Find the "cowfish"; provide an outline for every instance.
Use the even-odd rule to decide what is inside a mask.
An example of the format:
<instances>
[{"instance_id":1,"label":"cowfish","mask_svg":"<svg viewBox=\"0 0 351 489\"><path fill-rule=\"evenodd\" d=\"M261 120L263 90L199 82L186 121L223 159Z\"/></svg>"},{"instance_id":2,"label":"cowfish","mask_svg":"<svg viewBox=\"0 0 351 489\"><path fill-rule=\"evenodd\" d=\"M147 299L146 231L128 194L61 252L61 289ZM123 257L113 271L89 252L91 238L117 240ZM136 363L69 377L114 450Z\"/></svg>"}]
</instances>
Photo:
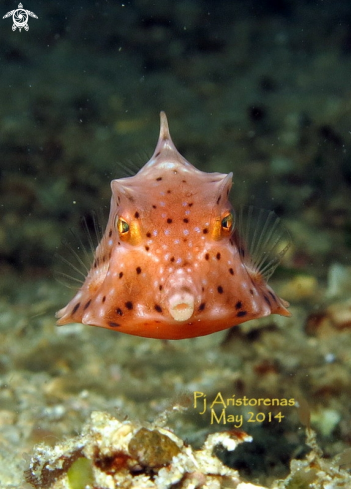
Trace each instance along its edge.
<instances>
[{"instance_id":1,"label":"cowfish","mask_svg":"<svg viewBox=\"0 0 351 489\"><path fill-rule=\"evenodd\" d=\"M109 217L105 231L95 251L92 266L83 284L71 301L56 314L57 324L80 323L102 327L137 336L161 339L182 339L207 335L253 319L274 314L289 316L288 303L277 296L267 282L289 245L289 235L273 212L259 211L252 207L236 213L228 199L232 183L232 174L208 173L198 170L178 152L171 138L165 113L161 112L160 134L154 153L149 161L133 176L111 180L112 195Z\"/></svg>"}]
</instances>

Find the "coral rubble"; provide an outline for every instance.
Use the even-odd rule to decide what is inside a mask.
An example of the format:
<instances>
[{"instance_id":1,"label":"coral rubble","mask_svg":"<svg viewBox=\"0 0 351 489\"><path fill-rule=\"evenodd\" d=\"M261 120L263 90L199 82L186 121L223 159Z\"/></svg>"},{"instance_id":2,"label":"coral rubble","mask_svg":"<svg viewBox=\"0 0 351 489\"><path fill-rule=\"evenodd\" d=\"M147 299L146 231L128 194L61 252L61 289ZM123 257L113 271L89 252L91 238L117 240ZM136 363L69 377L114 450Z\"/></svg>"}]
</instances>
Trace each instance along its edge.
<instances>
[{"instance_id":1,"label":"coral rubble","mask_svg":"<svg viewBox=\"0 0 351 489\"><path fill-rule=\"evenodd\" d=\"M224 465L214 454L214 448L220 446L229 451L234 450L239 443L251 441L251 437L242 432L228 431L209 435L202 449L194 450L168 429L154 426L147 427L138 425L129 421L120 421L103 412L94 412L89 423L85 427L81 436L70 439L51 448L44 445L37 446L26 474L26 481L35 488L60 489L83 489L87 487L96 489L133 488L151 488L164 489L173 487L182 488L209 488L214 489L224 487L246 489L265 489L242 481L237 471Z\"/></svg>"},{"instance_id":2,"label":"coral rubble","mask_svg":"<svg viewBox=\"0 0 351 489\"><path fill-rule=\"evenodd\" d=\"M90 420L86 425L81 436L69 439L52 448L42 444L37 447L25 475L27 482L36 489L111 489L119 488L132 489L166 489L170 488L183 489L269 489L243 481L238 471L224 465L214 453L219 446L228 451L233 451L240 443L252 441L250 436L240 431L227 431L209 434L201 450L195 450L169 430L156 425L142 426L130 421L121 421L104 412L93 412ZM316 441L316 433L308 426L306 430L307 437L306 444L312 449L303 460L291 460L291 471L286 479L273 482L271 489L336 489L351 487L351 476L346 470L351 461L350 450L330 460L323 458L323 454Z\"/></svg>"}]
</instances>

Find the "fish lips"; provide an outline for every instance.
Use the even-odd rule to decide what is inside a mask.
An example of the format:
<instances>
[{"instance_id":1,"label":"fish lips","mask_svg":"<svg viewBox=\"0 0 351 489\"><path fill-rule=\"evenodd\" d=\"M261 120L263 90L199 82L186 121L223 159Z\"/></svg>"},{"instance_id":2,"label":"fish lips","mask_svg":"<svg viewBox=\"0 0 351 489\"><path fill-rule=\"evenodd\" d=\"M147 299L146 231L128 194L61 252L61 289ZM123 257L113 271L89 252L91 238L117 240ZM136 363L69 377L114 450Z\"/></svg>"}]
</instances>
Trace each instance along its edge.
<instances>
[{"instance_id":1,"label":"fish lips","mask_svg":"<svg viewBox=\"0 0 351 489\"><path fill-rule=\"evenodd\" d=\"M164 306L168 311L171 317L176 321L182 322L190 319L193 315L195 308L195 301L199 294L195 285L191 277L182 269L178 269L169 276L164 286L164 291L163 302Z\"/></svg>"}]
</instances>

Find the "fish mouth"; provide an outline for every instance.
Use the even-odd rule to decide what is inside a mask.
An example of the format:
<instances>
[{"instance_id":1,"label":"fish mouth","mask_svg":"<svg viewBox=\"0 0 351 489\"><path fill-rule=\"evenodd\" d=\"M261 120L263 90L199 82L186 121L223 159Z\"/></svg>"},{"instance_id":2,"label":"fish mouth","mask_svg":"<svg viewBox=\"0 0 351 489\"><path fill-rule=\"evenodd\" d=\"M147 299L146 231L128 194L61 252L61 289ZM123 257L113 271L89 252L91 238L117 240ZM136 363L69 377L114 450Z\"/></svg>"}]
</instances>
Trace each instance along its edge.
<instances>
[{"instance_id":1,"label":"fish mouth","mask_svg":"<svg viewBox=\"0 0 351 489\"><path fill-rule=\"evenodd\" d=\"M196 287L191 277L182 269L178 269L169 276L164 286L164 298L163 303L168 312L173 319L178 322L183 322L188 320L193 316L195 307L195 299L197 296L197 292Z\"/></svg>"},{"instance_id":2,"label":"fish mouth","mask_svg":"<svg viewBox=\"0 0 351 489\"><path fill-rule=\"evenodd\" d=\"M194 297L191 293L183 291L185 292L176 292L169 297L168 302L168 310L173 319L180 322L190 319L193 314L195 305Z\"/></svg>"}]
</instances>

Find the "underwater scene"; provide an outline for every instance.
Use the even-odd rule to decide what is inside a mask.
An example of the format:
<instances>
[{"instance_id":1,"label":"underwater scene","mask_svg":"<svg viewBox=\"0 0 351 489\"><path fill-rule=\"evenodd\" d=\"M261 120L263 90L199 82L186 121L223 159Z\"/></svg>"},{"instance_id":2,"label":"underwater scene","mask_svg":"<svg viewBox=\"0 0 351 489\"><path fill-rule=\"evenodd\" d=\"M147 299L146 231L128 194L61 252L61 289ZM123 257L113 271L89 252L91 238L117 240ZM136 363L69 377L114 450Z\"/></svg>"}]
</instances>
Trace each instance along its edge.
<instances>
[{"instance_id":1,"label":"underwater scene","mask_svg":"<svg viewBox=\"0 0 351 489\"><path fill-rule=\"evenodd\" d=\"M0 489L351 489L351 4L345 0L170 0L82 1L2 0L0 7L0 172Z\"/></svg>"}]
</instances>

